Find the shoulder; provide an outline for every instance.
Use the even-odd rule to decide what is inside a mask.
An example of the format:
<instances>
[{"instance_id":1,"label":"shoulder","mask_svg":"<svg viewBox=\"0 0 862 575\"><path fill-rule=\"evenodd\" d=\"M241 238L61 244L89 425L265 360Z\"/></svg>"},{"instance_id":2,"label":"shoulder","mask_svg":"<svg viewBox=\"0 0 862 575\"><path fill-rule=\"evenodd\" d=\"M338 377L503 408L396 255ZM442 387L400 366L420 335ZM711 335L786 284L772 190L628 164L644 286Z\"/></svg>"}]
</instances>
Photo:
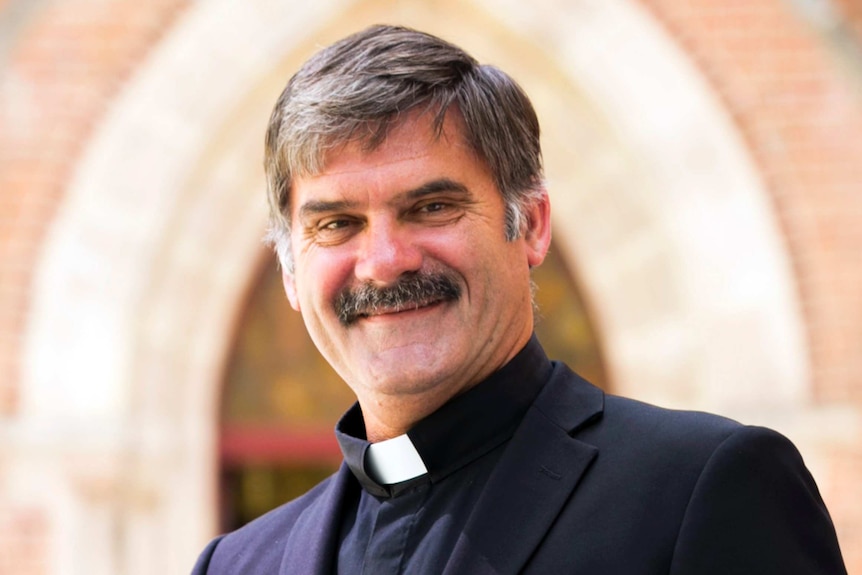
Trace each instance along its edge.
<instances>
[{"instance_id":1,"label":"shoulder","mask_svg":"<svg viewBox=\"0 0 862 575\"><path fill-rule=\"evenodd\" d=\"M689 499L674 552L674 566L679 573L720 573L716 558L733 558L733 564L740 572L788 574L826 573L845 574L834 527L815 482L794 445L784 436L769 429L758 427L744 427L733 432L715 447L698 477Z\"/></svg>"},{"instance_id":2,"label":"shoulder","mask_svg":"<svg viewBox=\"0 0 862 575\"><path fill-rule=\"evenodd\" d=\"M703 473L709 474L718 469L741 470L756 463L769 466L772 470L805 469L801 456L791 441L776 431L761 427L746 425L729 418L706 412L664 408L634 400L606 394L603 413L600 419L577 435L579 439L595 445L606 458L623 467L636 467L644 471L652 469L657 473L682 473L694 480Z\"/></svg>"},{"instance_id":3,"label":"shoulder","mask_svg":"<svg viewBox=\"0 0 862 575\"><path fill-rule=\"evenodd\" d=\"M232 532L222 535L211 541L201 554L193 571L193 575L204 574L259 572L257 573L278 573L285 544L298 520L309 507L313 506L330 487L336 475L329 477L302 496L278 507Z\"/></svg>"},{"instance_id":4,"label":"shoulder","mask_svg":"<svg viewBox=\"0 0 862 575\"><path fill-rule=\"evenodd\" d=\"M235 541L247 545L251 542L262 540L267 541L273 536L284 537L304 511L314 503L328 488L334 476L330 476L303 495L268 512L226 536L222 544L231 543Z\"/></svg>"},{"instance_id":5,"label":"shoulder","mask_svg":"<svg viewBox=\"0 0 862 575\"><path fill-rule=\"evenodd\" d=\"M605 433L625 435L632 439L634 434L645 441L678 444L678 447L684 447L688 444L708 444L714 446L733 434L743 430L746 426L732 419L715 414L699 411L672 409L657 406L631 399L610 395L606 395L602 421Z\"/></svg>"},{"instance_id":6,"label":"shoulder","mask_svg":"<svg viewBox=\"0 0 862 575\"><path fill-rule=\"evenodd\" d=\"M794 444L780 433L766 428L745 425L731 419L703 412L668 409L625 398L605 394L600 412L573 433L573 438L595 447L597 455L591 470L582 483L581 492L589 505L603 503L603 515L610 518L608 531L616 533L634 517L645 517L651 533L671 547L671 573L723 574L732 572L749 573L844 573L833 525L813 479ZM590 385L574 375L567 383L576 386ZM665 525L669 530L662 536L657 525ZM638 537L645 538L644 530L637 528Z\"/></svg>"},{"instance_id":7,"label":"shoulder","mask_svg":"<svg viewBox=\"0 0 862 575\"><path fill-rule=\"evenodd\" d=\"M730 435L746 428L742 424L726 417L698 411L669 409L631 399L605 393L563 365L559 363L544 395L536 402L541 411L570 432L573 437L599 448L649 456L661 451L671 450L680 455L707 454ZM578 413L574 418L570 413Z\"/></svg>"},{"instance_id":8,"label":"shoulder","mask_svg":"<svg viewBox=\"0 0 862 575\"><path fill-rule=\"evenodd\" d=\"M592 402L591 416L575 418L580 424L570 430L571 437L595 449L597 454L590 476L602 486L612 477L631 485L638 484L641 491L649 491L655 499L661 491L665 499L672 492L678 504L682 504L692 492L703 474L710 475L717 469L733 470L735 465L744 467L746 459L759 459L770 462L773 469L804 469L801 458L791 442L778 433L764 428L747 426L728 418L704 412L669 409L626 398L605 394L572 372L557 380L551 401L545 400L544 405L566 405L568 410L578 409L576 400ZM563 416L555 414L553 419L562 420Z\"/></svg>"},{"instance_id":9,"label":"shoulder","mask_svg":"<svg viewBox=\"0 0 862 575\"><path fill-rule=\"evenodd\" d=\"M668 409L629 399L608 395L606 399L603 417L594 430L585 429L582 437L593 439L603 447L621 450L628 457L637 458L636 453L641 453L644 457L657 458L672 469L688 461L694 469L708 473L732 463L742 470L765 466L775 469L804 469L802 458L794 444L779 432L763 427L747 425L726 417L705 412Z\"/></svg>"}]
</instances>

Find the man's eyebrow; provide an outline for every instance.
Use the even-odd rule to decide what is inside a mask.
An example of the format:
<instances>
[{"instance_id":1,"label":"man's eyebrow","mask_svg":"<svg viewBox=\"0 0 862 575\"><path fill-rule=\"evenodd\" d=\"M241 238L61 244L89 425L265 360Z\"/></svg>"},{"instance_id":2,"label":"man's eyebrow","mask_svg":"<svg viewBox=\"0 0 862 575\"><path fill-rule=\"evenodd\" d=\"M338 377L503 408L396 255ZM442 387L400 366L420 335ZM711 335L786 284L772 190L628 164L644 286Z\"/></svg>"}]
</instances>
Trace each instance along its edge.
<instances>
[{"instance_id":1,"label":"man's eyebrow","mask_svg":"<svg viewBox=\"0 0 862 575\"><path fill-rule=\"evenodd\" d=\"M318 214L350 209L356 206L355 202L340 200L329 201L325 200L309 200L300 207L298 217L302 218Z\"/></svg>"},{"instance_id":2,"label":"man's eyebrow","mask_svg":"<svg viewBox=\"0 0 862 575\"><path fill-rule=\"evenodd\" d=\"M471 194L467 186L449 178L441 178L430 181L396 196L402 199L413 200L420 199L425 196L443 192L454 192L461 195L470 196ZM345 200L309 200L299 208L298 216L300 219L316 215L353 209L357 207L357 202Z\"/></svg>"},{"instance_id":3,"label":"man's eyebrow","mask_svg":"<svg viewBox=\"0 0 862 575\"><path fill-rule=\"evenodd\" d=\"M455 192L459 194L468 196L471 195L470 191L464 184L448 178L440 178L426 183L403 194L403 197L410 200L419 199L425 196L443 192Z\"/></svg>"}]
</instances>

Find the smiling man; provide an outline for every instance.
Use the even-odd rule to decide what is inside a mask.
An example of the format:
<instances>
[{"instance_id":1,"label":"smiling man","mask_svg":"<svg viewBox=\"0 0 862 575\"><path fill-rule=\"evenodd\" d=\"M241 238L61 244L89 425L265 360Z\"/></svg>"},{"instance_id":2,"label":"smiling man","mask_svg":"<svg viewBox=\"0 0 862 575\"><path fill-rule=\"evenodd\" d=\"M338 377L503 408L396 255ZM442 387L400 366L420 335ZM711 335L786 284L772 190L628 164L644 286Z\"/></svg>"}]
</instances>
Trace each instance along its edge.
<instances>
[{"instance_id":1,"label":"smiling man","mask_svg":"<svg viewBox=\"0 0 862 575\"><path fill-rule=\"evenodd\" d=\"M404 113L379 146L370 151L364 142L347 142L326 153L323 171L315 175L300 175L293 180L290 212L294 270L283 275L290 304L302 314L313 341L359 398L368 440L377 442L406 433L413 425L508 363L531 338L530 267L541 263L550 240L548 200L537 181L536 199L524 207L524 220L514 240L505 235L506 207L488 168L464 138L463 118L456 107L447 110L436 130L432 111L420 109Z\"/></svg>"},{"instance_id":2,"label":"smiling man","mask_svg":"<svg viewBox=\"0 0 862 575\"><path fill-rule=\"evenodd\" d=\"M845 572L830 518L796 449L781 435L707 414L670 411L602 393L564 365L548 360L533 333L531 268L542 263L550 242L550 205L543 183L538 121L526 94L502 71L479 64L460 49L432 36L399 27L377 26L349 37L314 55L289 82L275 106L266 139L272 240L280 257L288 300L301 314L315 344L359 400L339 421L335 432L345 457L341 469L306 495L213 542L203 552L193 572L216 574L430 573L836 574Z\"/></svg>"}]
</instances>

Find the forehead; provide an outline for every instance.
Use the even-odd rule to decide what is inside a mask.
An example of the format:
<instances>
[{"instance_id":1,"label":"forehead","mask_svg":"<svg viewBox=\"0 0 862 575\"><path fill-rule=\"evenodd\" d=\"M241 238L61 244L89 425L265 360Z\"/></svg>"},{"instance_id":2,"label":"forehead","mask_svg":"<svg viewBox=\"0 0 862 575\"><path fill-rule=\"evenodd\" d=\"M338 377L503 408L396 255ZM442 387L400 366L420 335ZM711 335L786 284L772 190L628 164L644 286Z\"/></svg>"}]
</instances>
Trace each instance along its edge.
<instances>
[{"instance_id":1,"label":"forehead","mask_svg":"<svg viewBox=\"0 0 862 575\"><path fill-rule=\"evenodd\" d=\"M336 195L374 189L396 189L403 186L421 185L423 179L446 177L456 180L461 178L474 179L478 177L490 179L490 174L485 162L478 157L464 136L463 121L457 111L451 111L446 114L440 130L435 128L432 113L410 113L389 130L385 138L373 149L358 139L335 147L324 154L321 170L317 174L295 177L292 188L292 210L294 215L306 199L323 195Z\"/></svg>"},{"instance_id":2,"label":"forehead","mask_svg":"<svg viewBox=\"0 0 862 575\"><path fill-rule=\"evenodd\" d=\"M458 153L472 153L465 137L465 124L458 108L454 106L441 117L430 111L411 111L392 121L391 125L378 129L369 129L367 137L360 137L338 145L323 154L322 172L333 172L346 155L357 156L362 160L372 163L381 159L398 156L408 159L431 153L438 153L444 148L454 145Z\"/></svg>"}]
</instances>

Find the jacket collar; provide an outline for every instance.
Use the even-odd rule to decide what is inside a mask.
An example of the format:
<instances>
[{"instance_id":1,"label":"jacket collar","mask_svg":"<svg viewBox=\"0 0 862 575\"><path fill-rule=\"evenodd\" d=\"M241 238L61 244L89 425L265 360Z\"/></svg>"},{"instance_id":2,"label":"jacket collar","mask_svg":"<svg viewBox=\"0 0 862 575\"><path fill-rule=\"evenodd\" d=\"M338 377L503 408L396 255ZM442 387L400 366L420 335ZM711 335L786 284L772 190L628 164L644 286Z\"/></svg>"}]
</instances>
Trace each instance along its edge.
<instances>
[{"instance_id":1,"label":"jacket collar","mask_svg":"<svg viewBox=\"0 0 862 575\"><path fill-rule=\"evenodd\" d=\"M542 540L597 454L597 448L573 438L572 434L600 418L603 410L604 393L579 377L562 364L556 364L550 380L528 413L503 454L454 549L445 573L498 574L519 573Z\"/></svg>"},{"instance_id":2,"label":"jacket collar","mask_svg":"<svg viewBox=\"0 0 862 575\"><path fill-rule=\"evenodd\" d=\"M498 574L519 573L542 540L597 454L597 448L573 438L572 434L600 418L604 404L604 393L575 374L563 364L556 363L550 379L526 414L521 424L505 450L453 551L444 573ZM334 571L342 504L349 490L361 488L346 464L342 464L329 486L299 517L286 543L280 574L325 575Z\"/></svg>"},{"instance_id":3,"label":"jacket collar","mask_svg":"<svg viewBox=\"0 0 862 575\"><path fill-rule=\"evenodd\" d=\"M534 334L525 346L504 366L477 385L450 400L436 411L417 423L407 434L409 439L428 472L428 478L435 483L510 439L552 374L552 364ZM416 485L416 481L410 480L396 485L382 485L373 479L374 474L368 470L370 445L365 438L365 424L359 404L354 404L337 424L335 433L346 462L365 490L378 497L390 497Z\"/></svg>"}]
</instances>

